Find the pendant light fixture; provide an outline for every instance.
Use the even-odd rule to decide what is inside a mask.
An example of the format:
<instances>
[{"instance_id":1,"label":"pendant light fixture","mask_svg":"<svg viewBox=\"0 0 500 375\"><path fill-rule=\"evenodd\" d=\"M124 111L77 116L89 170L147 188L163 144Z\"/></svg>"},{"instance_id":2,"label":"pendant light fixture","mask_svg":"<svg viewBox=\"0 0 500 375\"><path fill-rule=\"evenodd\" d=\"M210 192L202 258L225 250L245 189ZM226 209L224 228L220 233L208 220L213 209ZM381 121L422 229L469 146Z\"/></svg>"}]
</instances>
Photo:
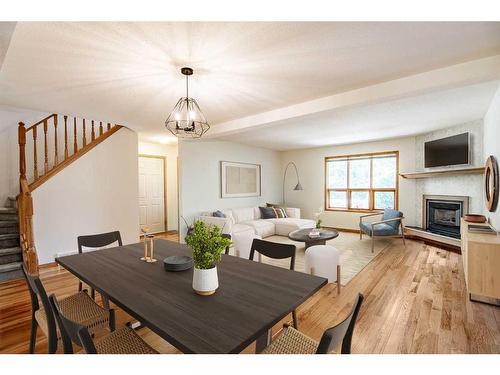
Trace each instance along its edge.
<instances>
[{"instance_id":1,"label":"pendant light fixture","mask_svg":"<svg viewBox=\"0 0 500 375\"><path fill-rule=\"evenodd\" d=\"M172 111L166 120L165 125L169 131L177 137L186 138L199 138L208 131L210 127L206 119L194 98L189 98L189 89L188 80L189 76L193 74L193 69L188 67L181 68L181 73L186 76L186 96L180 98Z\"/></svg>"}]
</instances>

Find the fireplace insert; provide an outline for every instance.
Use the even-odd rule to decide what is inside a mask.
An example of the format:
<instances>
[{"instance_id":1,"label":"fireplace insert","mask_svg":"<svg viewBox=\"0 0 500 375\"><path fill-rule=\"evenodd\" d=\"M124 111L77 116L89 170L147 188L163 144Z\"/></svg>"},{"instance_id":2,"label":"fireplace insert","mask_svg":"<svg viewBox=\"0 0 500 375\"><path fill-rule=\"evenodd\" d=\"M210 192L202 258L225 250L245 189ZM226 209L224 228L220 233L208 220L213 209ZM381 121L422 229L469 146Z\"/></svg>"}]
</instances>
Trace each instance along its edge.
<instances>
[{"instance_id":1,"label":"fireplace insert","mask_svg":"<svg viewBox=\"0 0 500 375\"><path fill-rule=\"evenodd\" d=\"M427 220L426 225L426 230L433 233L460 239L460 220L462 216L464 208L463 206L463 202L458 201L438 200L428 199L430 200L426 200L426 216Z\"/></svg>"}]
</instances>

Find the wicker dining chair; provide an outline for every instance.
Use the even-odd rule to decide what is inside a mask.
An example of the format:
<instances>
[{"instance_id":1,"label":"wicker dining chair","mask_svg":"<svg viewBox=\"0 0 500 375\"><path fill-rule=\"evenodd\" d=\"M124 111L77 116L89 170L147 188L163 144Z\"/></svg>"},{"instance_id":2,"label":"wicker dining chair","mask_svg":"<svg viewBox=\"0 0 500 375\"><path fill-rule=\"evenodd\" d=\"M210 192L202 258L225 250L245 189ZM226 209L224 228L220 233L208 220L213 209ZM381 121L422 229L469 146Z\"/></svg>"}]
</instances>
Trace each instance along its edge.
<instances>
[{"instance_id":1,"label":"wicker dining chair","mask_svg":"<svg viewBox=\"0 0 500 375\"><path fill-rule=\"evenodd\" d=\"M29 352L34 354L38 325L48 339L48 353L52 354L56 352L61 335L55 321L52 307L48 298L44 287L38 276L29 275L23 263L22 268L29 290L32 308L30 341L29 346ZM60 304L61 309L66 315L70 316L88 329L92 334L100 329L109 328L110 332L115 330L115 318L113 310L106 310L95 303L90 297L86 291L82 291L68 297L61 299Z\"/></svg>"},{"instance_id":2,"label":"wicker dining chair","mask_svg":"<svg viewBox=\"0 0 500 375\"><path fill-rule=\"evenodd\" d=\"M294 270L295 264L296 249L295 245L289 244L285 244L262 240L263 239L253 239L253 240L249 257L250 260L254 260L255 251L256 252L269 258L276 259L283 259L290 258L290 270ZM293 325L296 330L298 327L298 321L296 313L296 309L292 311Z\"/></svg>"},{"instance_id":3,"label":"wicker dining chair","mask_svg":"<svg viewBox=\"0 0 500 375\"><path fill-rule=\"evenodd\" d=\"M319 343L308 336L291 327L285 325L280 335L267 347L262 352L262 354L326 354L330 352L341 344L341 354L351 354L351 343L357 317L364 298L362 294L358 294L350 314L339 324L324 331Z\"/></svg>"},{"instance_id":4,"label":"wicker dining chair","mask_svg":"<svg viewBox=\"0 0 500 375\"><path fill-rule=\"evenodd\" d=\"M118 246L123 246L122 242L121 235L119 231L115 231L111 232L92 235L77 236L78 251L81 255L83 252L83 247L90 248L100 248L111 245L116 242L118 243ZM103 302L108 309L109 305L107 298L103 297ZM91 295L92 299L95 299L95 290L91 287ZM82 292L83 284L80 280L78 290Z\"/></svg>"},{"instance_id":5,"label":"wicker dining chair","mask_svg":"<svg viewBox=\"0 0 500 375\"><path fill-rule=\"evenodd\" d=\"M94 343L91 335L87 327L71 319L70 316L64 313L54 294L52 294L49 299L59 326L61 330L61 335L65 354L73 354L73 343L78 346L83 348L87 354L159 354L153 349L136 334L135 331L127 326L117 329Z\"/></svg>"}]
</instances>

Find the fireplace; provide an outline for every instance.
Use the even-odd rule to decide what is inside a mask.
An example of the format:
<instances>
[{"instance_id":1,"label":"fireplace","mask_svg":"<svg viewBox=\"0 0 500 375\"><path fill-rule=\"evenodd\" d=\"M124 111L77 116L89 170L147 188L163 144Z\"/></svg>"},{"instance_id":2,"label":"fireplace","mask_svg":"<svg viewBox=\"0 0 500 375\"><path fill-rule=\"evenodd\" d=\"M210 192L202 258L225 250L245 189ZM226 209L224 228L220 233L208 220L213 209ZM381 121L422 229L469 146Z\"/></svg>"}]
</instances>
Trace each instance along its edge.
<instances>
[{"instance_id":1,"label":"fireplace","mask_svg":"<svg viewBox=\"0 0 500 375\"><path fill-rule=\"evenodd\" d=\"M423 199L424 201L423 208L424 212L423 219L423 227L426 231L448 237L460 239L460 220L463 215L468 213L468 197L457 196L424 195Z\"/></svg>"}]
</instances>

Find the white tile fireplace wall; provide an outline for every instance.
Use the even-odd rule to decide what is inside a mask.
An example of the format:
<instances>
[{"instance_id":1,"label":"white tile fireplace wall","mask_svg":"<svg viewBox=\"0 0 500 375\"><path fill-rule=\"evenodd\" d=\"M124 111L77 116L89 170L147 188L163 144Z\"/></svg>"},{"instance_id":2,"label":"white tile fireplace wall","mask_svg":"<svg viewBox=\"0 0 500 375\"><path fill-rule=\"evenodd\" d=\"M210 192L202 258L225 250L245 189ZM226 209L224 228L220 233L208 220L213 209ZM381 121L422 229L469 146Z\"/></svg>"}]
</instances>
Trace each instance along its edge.
<instances>
[{"instance_id":1,"label":"white tile fireplace wall","mask_svg":"<svg viewBox=\"0 0 500 375\"><path fill-rule=\"evenodd\" d=\"M482 175L462 175L458 176L435 177L416 180L416 205L415 212L416 216L415 221L418 226L422 226L423 202L423 195L444 195L465 196L469 196L469 213L483 213L484 211L482 184ZM415 146L416 161L415 165L417 171L432 170L434 168L424 169L423 152L424 142L436 139L467 132L471 133L471 163L470 167L484 165L483 154L483 120L478 120L429 133L416 137L416 148ZM440 167L436 169L445 169L448 167Z\"/></svg>"}]
</instances>

